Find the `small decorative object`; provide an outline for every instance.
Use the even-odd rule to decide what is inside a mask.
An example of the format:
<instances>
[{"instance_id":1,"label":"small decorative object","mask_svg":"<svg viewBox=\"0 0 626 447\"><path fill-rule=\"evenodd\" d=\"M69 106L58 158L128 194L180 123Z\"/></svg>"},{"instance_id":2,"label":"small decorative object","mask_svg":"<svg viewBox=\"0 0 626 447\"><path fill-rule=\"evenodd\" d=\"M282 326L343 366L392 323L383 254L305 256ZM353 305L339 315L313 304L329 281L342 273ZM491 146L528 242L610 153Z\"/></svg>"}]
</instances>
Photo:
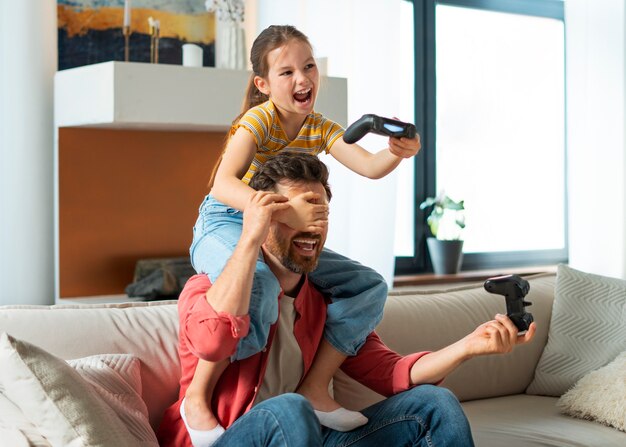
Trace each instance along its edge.
<instances>
[{"instance_id":1,"label":"small decorative object","mask_svg":"<svg viewBox=\"0 0 626 447\"><path fill-rule=\"evenodd\" d=\"M242 25L244 18L244 0L206 0L205 4L207 11L214 12L216 17L215 64L216 68L239 69L246 69L245 33Z\"/></svg>"},{"instance_id":2,"label":"small decorative object","mask_svg":"<svg viewBox=\"0 0 626 447\"><path fill-rule=\"evenodd\" d=\"M182 65L189 67L203 67L203 52L202 48L197 45L193 44L183 44L182 47Z\"/></svg>"},{"instance_id":3,"label":"small decorative object","mask_svg":"<svg viewBox=\"0 0 626 447\"><path fill-rule=\"evenodd\" d=\"M160 21L150 17L148 18L150 37L151 37L150 52L150 62L158 64L159 62L159 45L160 25Z\"/></svg>"},{"instance_id":4,"label":"small decorative object","mask_svg":"<svg viewBox=\"0 0 626 447\"><path fill-rule=\"evenodd\" d=\"M432 206L433 208L427 219L427 223L433 237L427 237L427 243L435 274L454 274L458 272L462 263L463 249L462 231L465 227L464 204L462 200L457 202L448 197L442 190L436 197L430 197L424 200L420 206L422 210Z\"/></svg>"},{"instance_id":5,"label":"small decorative object","mask_svg":"<svg viewBox=\"0 0 626 447\"><path fill-rule=\"evenodd\" d=\"M124 13L124 18L123 25L122 29L124 37L124 58L125 62L129 62L129 42L131 31L131 25L130 27L131 19L131 9L130 0L125 0Z\"/></svg>"}]
</instances>

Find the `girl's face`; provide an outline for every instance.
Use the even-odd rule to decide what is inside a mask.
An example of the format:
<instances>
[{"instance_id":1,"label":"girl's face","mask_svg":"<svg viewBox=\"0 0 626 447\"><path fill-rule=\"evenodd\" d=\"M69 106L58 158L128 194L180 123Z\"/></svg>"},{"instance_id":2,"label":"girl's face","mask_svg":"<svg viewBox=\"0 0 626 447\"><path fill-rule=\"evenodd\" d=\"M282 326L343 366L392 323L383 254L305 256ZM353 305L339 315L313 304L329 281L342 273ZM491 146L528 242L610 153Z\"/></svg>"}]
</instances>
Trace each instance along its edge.
<instances>
[{"instance_id":1,"label":"girl's face","mask_svg":"<svg viewBox=\"0 0 626 447\"><path fill-rule=\"evenodd\" d=\"M296 39L293 39L286 44L269 52L267 58L269 70L266 78L256 77L255 82L260 91L268 96L282 114L289 115L293 114L305 116L312 112L317 94L319 83L319 73L310 46L306 43Z\"/></svg>"}]
</instances>

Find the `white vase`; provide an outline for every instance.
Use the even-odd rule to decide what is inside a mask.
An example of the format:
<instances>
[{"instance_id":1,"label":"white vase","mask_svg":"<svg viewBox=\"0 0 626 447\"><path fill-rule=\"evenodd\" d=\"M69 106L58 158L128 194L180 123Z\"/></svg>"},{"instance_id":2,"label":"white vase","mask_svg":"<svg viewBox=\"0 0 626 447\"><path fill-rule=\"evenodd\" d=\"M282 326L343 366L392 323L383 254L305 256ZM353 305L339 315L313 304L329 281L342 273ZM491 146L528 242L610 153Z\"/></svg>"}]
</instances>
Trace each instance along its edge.
<instances>
[{"instance_id":1,"label":"white vase","mask_svg":"<svg viewBox=\"0 0 626 447\"><path fill-rule=\"evenodd\" d=\"M218 68L235 69L242 70L246 68L245 31L239 23L228 20L216 20L215 58L215 66Z\"/></svg>"}]
</instances>

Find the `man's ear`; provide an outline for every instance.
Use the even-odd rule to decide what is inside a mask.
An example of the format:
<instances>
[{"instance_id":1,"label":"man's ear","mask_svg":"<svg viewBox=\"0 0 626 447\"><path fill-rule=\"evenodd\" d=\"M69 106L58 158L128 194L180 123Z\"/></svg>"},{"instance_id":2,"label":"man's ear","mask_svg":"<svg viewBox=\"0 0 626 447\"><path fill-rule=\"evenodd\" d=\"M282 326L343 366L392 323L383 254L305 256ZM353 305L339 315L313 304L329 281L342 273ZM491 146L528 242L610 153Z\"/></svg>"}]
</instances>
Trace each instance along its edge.
<instances>
[{"instance_id":1,"label":"man's ear","mask_svg":"<svg viewBox=\"0 0 626 447\"><path fill-rule=\"evenodd\" d=\"M266 80L263 78L259 76L255 76L253 81L257 89L262 93L269 96L270 91L269 86Z\"/></svg>"}]
</instances>

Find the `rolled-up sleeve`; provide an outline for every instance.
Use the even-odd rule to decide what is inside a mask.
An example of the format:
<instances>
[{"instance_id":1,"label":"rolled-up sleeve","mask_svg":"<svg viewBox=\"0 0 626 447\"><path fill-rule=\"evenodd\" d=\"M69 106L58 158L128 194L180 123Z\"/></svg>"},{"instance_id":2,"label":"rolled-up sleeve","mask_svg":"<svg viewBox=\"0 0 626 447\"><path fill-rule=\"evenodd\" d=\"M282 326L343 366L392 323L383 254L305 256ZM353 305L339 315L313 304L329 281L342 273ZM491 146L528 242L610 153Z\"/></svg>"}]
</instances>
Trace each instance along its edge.
<instances>
[{"instance_id":1,"label":"rolled-up sleeve","mask_svg":"<svg viewBox=\"0 0 626 447\"><path fill-rule=\"evenodd\" d=\"M247 335L249 330L250 320L248 315L237 316L224 312L216 312L206 299L206 293L211 286L210 280L204 275L196 275L188 281L179 298L180 339L194 356L209 361L218 361L229 357L234 354L239 340Z\"/></svg>"},{"instance_id":2,"label":"rolled-up sleeve","mask_svg":"<svg viewBox=\"0 0 626 447\"><path fill-rule=\"evenodd\" d=\"M356 355L345 360L341 368L344 372L357 381L376 392L387 397L414 387L410 382L410 371L413 365L422 357L431 351L425 351L403 356L389 349L375 333L371 333L367 338L365 343Z\"/></svg>"}]
</instances>

